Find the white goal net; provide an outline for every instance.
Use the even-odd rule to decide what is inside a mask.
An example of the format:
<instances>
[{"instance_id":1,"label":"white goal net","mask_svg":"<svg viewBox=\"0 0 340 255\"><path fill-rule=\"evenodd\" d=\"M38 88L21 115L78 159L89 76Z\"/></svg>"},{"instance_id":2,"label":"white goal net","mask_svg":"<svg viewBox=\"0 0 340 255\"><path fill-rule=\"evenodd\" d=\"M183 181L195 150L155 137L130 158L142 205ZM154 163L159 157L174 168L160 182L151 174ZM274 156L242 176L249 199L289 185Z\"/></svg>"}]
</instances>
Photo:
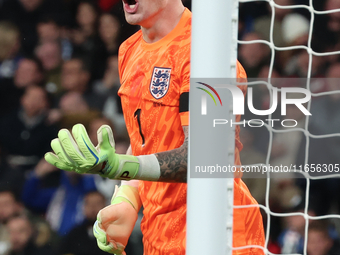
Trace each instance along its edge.
<instances>
[{"instance_id":1,"label":"white goal net","mask_svg":"<svg viewBox=\"0 0 340 255\"><path fill-rule=\"evenodd\" d=\"M266 115L259 116L248 110L243 117L246 122L241 122L241 139L244 145L241 155L242 165L261 167L263 178L254 178L244 179L252 193L259 203L264 221L266 236L264 254L292 254L317 255L340 254L339 234L340 208L340 79L340 0L239 0L240 16L239 14L238 58L248 74L249 80L248 87L252 88L252 104L257 111L271 109L277 92L277 109ZM291 88L301 88L311 96L302 105L311 115L304 114L294 103L305 95ZM282 93L286 89L290 91L285 97L293 104L284 104ZM287 114L282 114L283 107Z\"/></svg>"}]
</instances>

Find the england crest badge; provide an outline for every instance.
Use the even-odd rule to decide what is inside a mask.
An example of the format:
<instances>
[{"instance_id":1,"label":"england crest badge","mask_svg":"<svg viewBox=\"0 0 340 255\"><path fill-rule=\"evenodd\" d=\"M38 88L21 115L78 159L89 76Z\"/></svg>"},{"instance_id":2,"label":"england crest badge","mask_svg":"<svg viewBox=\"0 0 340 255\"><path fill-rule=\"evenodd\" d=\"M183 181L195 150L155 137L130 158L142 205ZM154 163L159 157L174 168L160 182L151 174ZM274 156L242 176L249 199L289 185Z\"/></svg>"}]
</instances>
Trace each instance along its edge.
<instances>
[{"instance_id":1,"label":"england crest badge","mask_svg":"<svg viewBox=\"0 0 340 255\"><path fill-rule=\"evenodd\" d=\"M154 67L153 72L152 78L150 84L150 92L152 96L156 99L159 99L165 96L168 91L170 83L170 80L171 68L166 68Z\"/></svg>"}]
</instances>

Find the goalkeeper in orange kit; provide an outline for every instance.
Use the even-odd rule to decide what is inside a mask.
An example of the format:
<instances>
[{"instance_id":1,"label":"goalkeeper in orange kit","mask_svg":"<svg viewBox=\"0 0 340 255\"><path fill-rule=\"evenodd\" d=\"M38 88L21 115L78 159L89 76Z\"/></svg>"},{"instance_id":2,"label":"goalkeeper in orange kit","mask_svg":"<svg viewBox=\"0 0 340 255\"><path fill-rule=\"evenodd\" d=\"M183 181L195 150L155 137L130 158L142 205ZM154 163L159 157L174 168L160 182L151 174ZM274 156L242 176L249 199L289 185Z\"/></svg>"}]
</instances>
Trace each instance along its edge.
<instances>
[{"instance_id":1,"label":"goalkeeper in orange kit","mask_svg":"<svg viewBox=\"0 0 340 255\"><path fill-rule=\"evenodd\" d=\"M111 129L107 126L102 126L98 131L98 146L96 147L91 143L84 127L79 124L72 128L73 137L67 130L61 130L57 138L52 141L51 146L55 153L47 153L45 157L47 161L62 169L82 173L95 173L108 178L124 180L112 199L112 204L99 212L97 221L94 226L94 232L99 246L102 250L116 254L125 254L124 249L137 218L137 214L142 204L144 208L144 215L141 225L143 234L144 254L149 255L185 254L186 234L187 161L189 116L188 107L190 71L191 12L183 6L181 0L123 0L125 16L128 23L141 25L141 29L122 44L119 51L119 69L121 85L119 92L121 98L124 116L131 143L130 155L121 155L115 154L114 142ZM250 244L264 246L264 232L259 208L253 207L245 209L237 209L234 213L233 246L238 247ZM234 205L257 204L240 178L234 178ZM239 138L239 126L236 131L235 148L235 164L240 165L239 152L242 148ZM261 249L252 248L235 251L232 254L264 254ZM239 63L237 69L237 78L247 78L244 70Z\"/></svg>"}]
</instances>

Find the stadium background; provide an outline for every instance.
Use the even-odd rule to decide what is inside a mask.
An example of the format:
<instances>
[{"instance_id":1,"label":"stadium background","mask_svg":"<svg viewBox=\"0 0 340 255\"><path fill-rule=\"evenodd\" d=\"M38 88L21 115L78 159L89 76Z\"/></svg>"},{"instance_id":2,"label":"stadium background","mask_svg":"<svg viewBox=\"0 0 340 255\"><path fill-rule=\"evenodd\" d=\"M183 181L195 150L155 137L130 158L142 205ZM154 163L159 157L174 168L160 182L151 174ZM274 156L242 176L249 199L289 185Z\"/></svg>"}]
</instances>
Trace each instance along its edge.
<instances>
[{"instance_id":1,"label":"stadium background","mask_svg":"<svg viewBox=\"0 0 340 255\"><path fill-rule=\"evenodd\" d=\"M103 122L113 127L118 153L124 153L129 144L117 92L119 88L117 57L119 44L139 28L126 24L120 1L110 0L87 1L73 0L0 0L0 228L0 254L93 254L105 254L97 249L91 230L97 211L108 203L117 182L96 176L74 174L62 172L41 160L44 153L50 149L50 142L61 128L70 128L79 121L86 126L92 139L96 144L96 131ZM306 8L290 9L275 8L273 43L277 47L307 45L310 26L310 13ZM287 217L271 217L268 250L277 254L303 253L305 217L296 215ZM270 41L270 27L271 11L266 1L252 1L240 4L239 23L239 39L243 41L260 40ZM268 207L275 213L304 212L306 179L284 178L272 179ZM315 255L340 254L338 221L334 219L310 221L307 253ZM333 178L319 181L311 181L309 215L316 216L339 213L340 190L339 179ZM316 15L312 30L311 48L317 52L340 51L340 11L330 14ZM274 134L270 156L270 165L303 164L305 139L301 132ZM250 78L268 78L271 50L268 45L259 43L239 44L238 57ZM309 53L305 50L276 51L272 78L308 78ZM240 135L245 148L241 153L241 162L246 165L266 162L270 133L264 128L243 128ZM322 115L328 124L321 126L314 122L309 122L309 130L317 134L337 133L340 129L339 98L337 94L312 99L312 115ZM309 163L339 164L340 138L326 139L311 139L309 149ZM312 56L311 78L340 78L340 59L338 53L327 56ZM266 179L244 179L258 203L265 204ZM254 105L256 109L267 109L270 104L269 94L265 86L254 86ZM137 225L126 251L128 255L142 254L141 234ZM318 11L340 9L340 0L313 0L313 8ZM340 89L340 84L315 83L310 90L316 93ZM309 5L309 0L274 0L278 5ZM304 118L297 109L290 109L289 113L303 128ZM245 114L244 119L254 119L250 112ZM185 1L185 5L190 9L191 1ZM263 211L264 225L268 215Z\"/></svg>"}]
</instances>

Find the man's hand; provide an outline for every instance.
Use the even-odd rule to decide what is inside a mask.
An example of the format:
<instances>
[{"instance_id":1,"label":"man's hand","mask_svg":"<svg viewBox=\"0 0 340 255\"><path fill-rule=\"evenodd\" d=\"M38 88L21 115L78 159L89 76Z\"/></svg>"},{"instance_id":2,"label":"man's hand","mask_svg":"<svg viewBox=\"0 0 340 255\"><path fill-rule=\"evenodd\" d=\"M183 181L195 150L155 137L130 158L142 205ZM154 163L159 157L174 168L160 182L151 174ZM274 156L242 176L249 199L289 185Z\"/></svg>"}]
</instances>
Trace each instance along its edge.
<instances>
[{"instance_id":1,"label":"man's hand","mask_svg":"<svg viewBox=\"0 0 340 255\"><path fill-rule=\"evenodd\" d=\"M56 139L52 140L51 146L55 154L49 152L45 154L46 161L59 168L68 171L74 171L78 173L104 173L113 169L117 169L118 161L117 156L115 153L114 142L111 128L104 124L98 131L98 144L97 149L91 142L83 124L78 124L72 127L72 131L73 137L67 129L60 130Z\"/></svg>"},{"instance_id":2,"label":"man's hand","mask_svg":"<svg viewBox=\"0 0 340 255\"><path fill-rule=\"evenodd\" d=\"M119 155L115 153L115 145L111 128L107 125L101 126L97 132L98 140L98 144L96 148L90 140L85 128L82 124L77 124L72 129L73 137L67 129L60 130L56 139L52 140L51 145L54 153L49 152L45 154L46 161L59 168L68 171L74 171L78 173L96 173L108 178L116 179L133 178L138 171L139 166L138 159L133 156Z\"/></svg>"},{"instance_id":3,"label":"man's hand","mask_svg":"<svg viewBox=\"0 0 340 255\"><path fill-rule=\"evenodd\" d=\"M138 217L137 212L131 204L127 202L120 202L117 204L113 204L104 208L98 213L96 222L93 229L99 248L104 251L113 254L120 255L124 255L126 254L124 250L130 236L134 227L136 221Z\"/></svg>"}]
</instances>

